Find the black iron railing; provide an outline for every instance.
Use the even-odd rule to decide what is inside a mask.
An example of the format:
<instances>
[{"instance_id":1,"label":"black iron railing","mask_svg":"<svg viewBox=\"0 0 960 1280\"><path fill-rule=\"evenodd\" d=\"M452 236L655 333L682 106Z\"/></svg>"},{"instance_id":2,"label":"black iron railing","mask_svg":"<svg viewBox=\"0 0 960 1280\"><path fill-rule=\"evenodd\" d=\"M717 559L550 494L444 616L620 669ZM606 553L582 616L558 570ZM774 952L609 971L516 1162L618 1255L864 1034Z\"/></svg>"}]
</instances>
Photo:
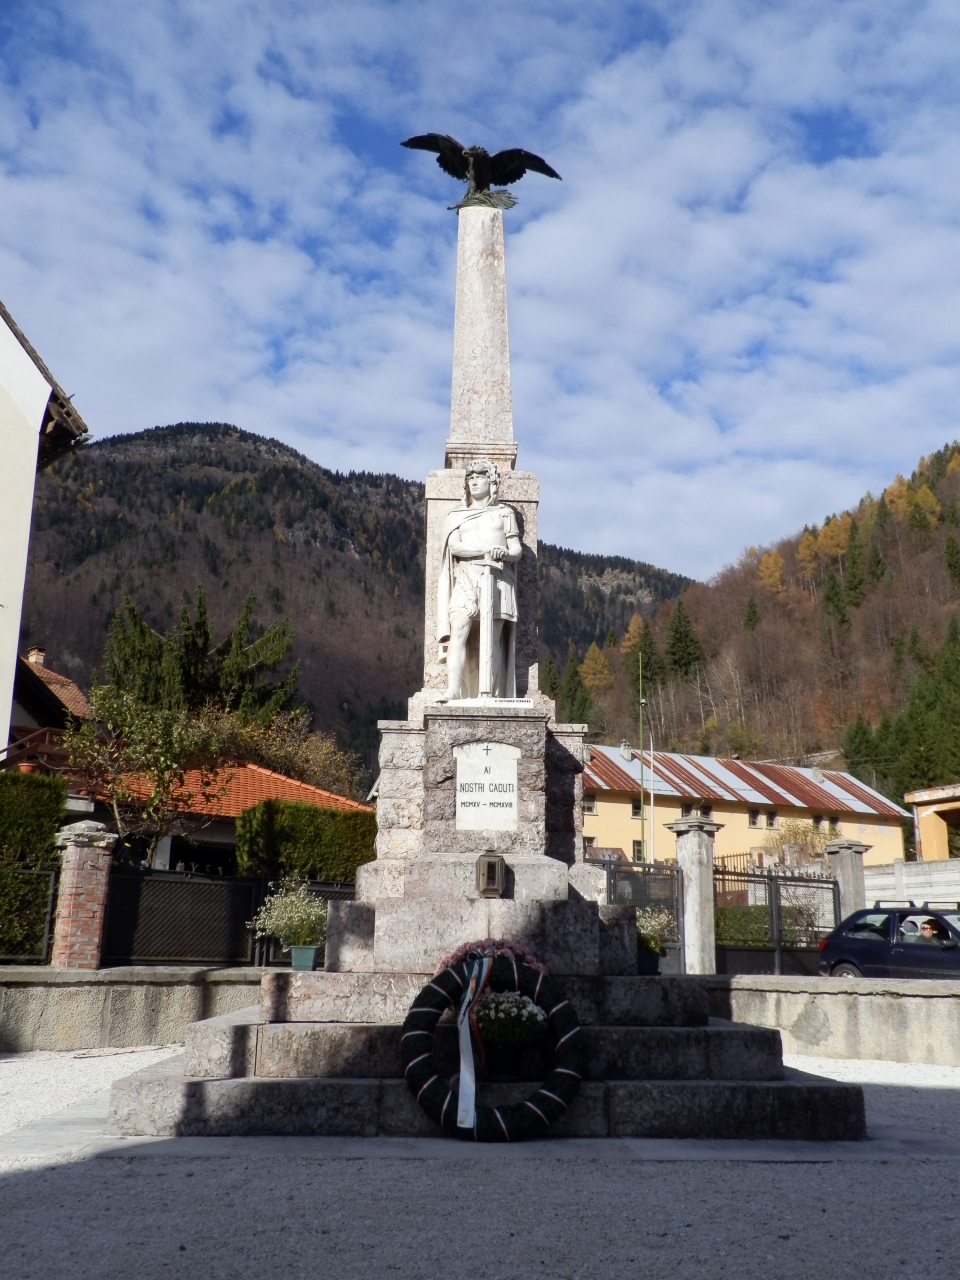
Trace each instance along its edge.
<instances>
[{"instance_id":1,"label":"black iron railing","mask_svg":"<svg viewBox=\"0 0 960 1280\"><path fill-rule=\"evenodd\" d=\"M817 952L822 939L832 932L840 920L839 884L833 878L798 874L779 869L743 871L717 866L714 870L714 898L716 947L731 952L772 952L773 973L783 973L785 955Z\"/></svg>"}]
</instances>

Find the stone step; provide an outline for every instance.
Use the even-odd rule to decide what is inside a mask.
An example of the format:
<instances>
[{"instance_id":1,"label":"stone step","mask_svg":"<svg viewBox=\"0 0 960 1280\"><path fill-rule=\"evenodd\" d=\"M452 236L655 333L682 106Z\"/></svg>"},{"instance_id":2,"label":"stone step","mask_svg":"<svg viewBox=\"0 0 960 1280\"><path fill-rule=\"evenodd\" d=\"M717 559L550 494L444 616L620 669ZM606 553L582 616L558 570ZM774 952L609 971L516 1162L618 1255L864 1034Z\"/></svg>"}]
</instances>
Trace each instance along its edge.
<instances>
[{"instance_id":1,"label":"stone step","mask_svg":"<svg viewBox=\"0 0 960 1280\"><path fill-rule=\"evenodd\" d=\"M723 1023L700 1028L584 1026L585 1079L782 1079L781 1039L778 1031ZM269 1078L366 1077L403 1078L398 1027L369 1024L261 1024L256 1054L256 1075ZM460 1068L456 1028L452 1023L438 1026L434 1039L434 1052L438 1069L448 1077ZM533 1072L545 1076L549 1069L545 1055L532 1054L530 1064Z\"/></svg>"},{"instance_id":2,"label":"stone step","mask_svg":"<svg viewBox=\"0 0 960 1280\"><path fill-rule=\"evenodd\" d=\"M330 1135L347 1136L438 1136L440 1131L424 1114L401 1079L263 1079L188 1080L182 1076L182 1057L113 1083L108 1131L125 1136ZM782 1081L629 1081L585 1082L569 1111L545 1136L566 1137L728 1138L810 1140L857 1140L866 1137L863 1095L859 1086L839 1084L792 1072ZM533 1093L537 1084L480 1085L480 1101L496 1105L519 1100Z\"/></svg>"},{"instance_id":3,"label":"stone step","mask_svg":"<svg viewBox=\"0 0 960 1280\"><path fill-rule=\"evenodd\" d=\"M264 975L261 988L261 1020L265 1022L337 1022L402 1023L415 997L432 975L349 972L297 972L276 969ZM708 987L705 978L669 976L660 977L567 977L560 982L578 1013L581 1024L695 1026L708 1023Z\"/></svg>"}]
</instances>

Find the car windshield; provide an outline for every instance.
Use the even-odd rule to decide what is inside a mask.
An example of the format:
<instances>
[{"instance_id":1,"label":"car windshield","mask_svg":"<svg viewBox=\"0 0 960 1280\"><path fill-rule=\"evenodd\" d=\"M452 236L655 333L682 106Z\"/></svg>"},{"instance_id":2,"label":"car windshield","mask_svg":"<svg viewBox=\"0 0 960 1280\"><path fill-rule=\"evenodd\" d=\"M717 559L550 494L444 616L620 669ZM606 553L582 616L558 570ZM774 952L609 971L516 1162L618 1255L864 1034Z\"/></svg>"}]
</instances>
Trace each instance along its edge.
<instances>
[{"instance_id":1,"label":"car windshield","mask_svg":"<svg viewBox=\"0 0 960 1280\"><path fill-rule=\"evenodd\" d=\"M844 930L845 936L866 940L888 941L889 932L889 912L874 912L862 916L849 922Z\"/></svg>"}]
</instances>

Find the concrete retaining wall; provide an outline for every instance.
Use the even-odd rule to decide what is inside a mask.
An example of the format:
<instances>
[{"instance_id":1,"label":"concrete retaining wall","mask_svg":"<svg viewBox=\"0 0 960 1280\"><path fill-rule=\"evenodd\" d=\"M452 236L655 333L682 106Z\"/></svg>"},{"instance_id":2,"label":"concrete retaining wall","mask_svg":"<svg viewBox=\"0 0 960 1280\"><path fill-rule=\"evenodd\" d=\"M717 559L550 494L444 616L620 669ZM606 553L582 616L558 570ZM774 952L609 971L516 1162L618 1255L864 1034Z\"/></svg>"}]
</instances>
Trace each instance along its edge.
<instances>
[{"instance_id":1,"label":"concrete retaining wall","mask_svg":"<svg viewBox=\"0 0 960 1280\"><path fill-rule=\"evenodd\" d=\"M262 968L227 969L191 966L122 967L93 971L70 971L28 966L0 967L0 1051L71 1050L111 1046L126 1047L183 1041L189 1023L258 1004Z\"/></svg>"},{"instance_id":2,"label":"concrete retaining wall","mask_svg":"<svg viewBox=\"0 0 960 1280\"><path fill-rule=\"evenodd\" d=\"M945 861L908 863L903 861L890 864L864 867L866 901L869 906L877 900L912 900L920 903L927 901L960 900L960 859Z\"/></svg>"},{"instance_id":3,"label":"concrete retaining wall","mask_svg":"<svg viewBox=\"0 0 960 1280\"><path fill-rule=\"evenodd\" d=\"M708 979L711 1015L781 1030L784 1052L834 1058L859 1058L960 1066L960 982L946 981L745 976L719 977Z\"/></svg>"}]
</instances>

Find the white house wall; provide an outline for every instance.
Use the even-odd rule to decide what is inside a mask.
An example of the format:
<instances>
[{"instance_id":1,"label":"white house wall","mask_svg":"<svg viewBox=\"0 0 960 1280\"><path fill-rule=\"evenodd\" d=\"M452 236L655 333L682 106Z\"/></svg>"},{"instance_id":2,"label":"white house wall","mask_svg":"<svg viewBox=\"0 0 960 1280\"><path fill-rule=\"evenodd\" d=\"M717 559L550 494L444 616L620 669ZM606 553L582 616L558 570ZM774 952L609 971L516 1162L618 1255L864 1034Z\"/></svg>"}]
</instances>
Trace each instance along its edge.
<instances>
[{"instance_id":1,"label":"white house wall","mask_svg":"<svg viewBox=\"0 0 960 1280\"><path fill-rule=\"evenodd\" d=\"M0 551L0 724L0 748L8 741L34 494L39 436L51 387L14 335L0 317Z\"/></svg>"}]
</instances>

